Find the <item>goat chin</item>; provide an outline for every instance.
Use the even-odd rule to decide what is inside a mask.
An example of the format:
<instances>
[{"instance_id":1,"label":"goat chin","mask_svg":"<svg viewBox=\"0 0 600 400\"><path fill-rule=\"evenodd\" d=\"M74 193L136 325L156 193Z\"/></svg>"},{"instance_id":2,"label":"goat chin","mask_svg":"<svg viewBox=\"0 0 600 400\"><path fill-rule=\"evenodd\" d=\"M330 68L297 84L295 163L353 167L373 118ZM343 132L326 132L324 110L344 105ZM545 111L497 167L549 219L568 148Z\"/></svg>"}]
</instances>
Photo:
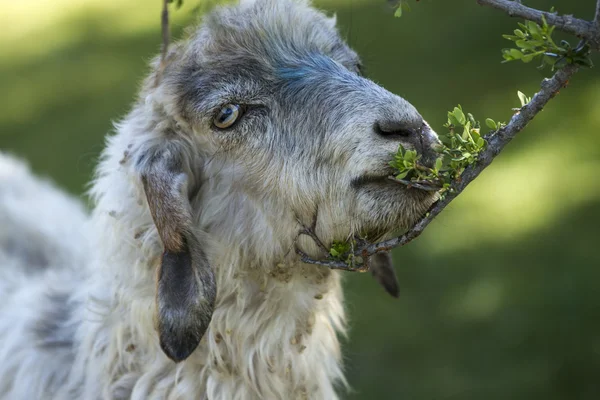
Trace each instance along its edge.
<instances>
[{"instance_id":1,"label":"goat chin","mask_svg":"<svg viewBox=\"0 0 600 400\"><path fill-rule=\"evenodd\" d=\"M334 21L300 0L248 0L239 5L216 8L188 38L171 46L165 64L157 57L133 108L108 139L90 193L95 207L89 216L79 202L32 175L24 164L0 153L0 296L0 399L328 399L337 399L336 388L345 387L338 336L346 332L340 273L301 262L294 247L323 258L323 246L356 235L379 236L407 227L435 201L434 195L366 182L352 177L389 174L389 157L400 145L427 153L438 139L413 106L360 75L358 56L339 38ZM381 258L378 278L390 293L398 295L390 258ZM304 226L311 226L317 238L299 234Z\"/></svg>"}]
</instances>

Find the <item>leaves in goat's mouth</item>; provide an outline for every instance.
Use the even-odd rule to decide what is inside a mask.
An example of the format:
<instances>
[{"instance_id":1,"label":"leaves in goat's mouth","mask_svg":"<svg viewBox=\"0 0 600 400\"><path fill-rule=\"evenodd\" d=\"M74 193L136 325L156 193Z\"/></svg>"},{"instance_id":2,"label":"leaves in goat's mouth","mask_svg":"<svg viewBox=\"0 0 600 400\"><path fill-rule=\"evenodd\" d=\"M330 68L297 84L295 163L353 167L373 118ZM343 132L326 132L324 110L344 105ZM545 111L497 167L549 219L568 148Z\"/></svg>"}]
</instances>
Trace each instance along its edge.
<instances>
[{"instance_id":1,"label":"leaves in goat's mouth","mask_svg":"<svg viewBox=\"0 0 600 400\"><path fill-rule=\"evenodd\" d=\"M442 196L450 189L451 183L459 179L461 175L468 166L476 163L480 152L485 149L487 142L480 133L480 125L470 113L465 114L460 105L448 113L448 121L444 126L449 132L439 137L442 143L437 149L439 155L432 167L423 166L420 162L421 156L414 150L409 150L400 145L398 151L394 154L390 165L397 173L391 180L409 187L427 191L440 191ZM485 124L496 132L506 125L488 118Z\"/></svg>"}]
</instances>

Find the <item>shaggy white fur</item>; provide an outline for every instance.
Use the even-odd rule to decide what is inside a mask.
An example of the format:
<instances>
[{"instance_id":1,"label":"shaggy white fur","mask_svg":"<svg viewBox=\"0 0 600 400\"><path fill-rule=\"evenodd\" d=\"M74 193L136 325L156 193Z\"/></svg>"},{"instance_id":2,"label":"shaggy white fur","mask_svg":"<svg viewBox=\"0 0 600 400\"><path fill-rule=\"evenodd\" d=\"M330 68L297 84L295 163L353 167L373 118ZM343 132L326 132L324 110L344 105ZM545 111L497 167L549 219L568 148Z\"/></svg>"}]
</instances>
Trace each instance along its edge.
<instances>
[{"instance_id":1,"label":"shaggy white fur","mask_svg":"<svg viewBox=\"0 0 600 400\"><path fill-rule=\"evenodd\" d=\"M389 156L400 143L428 157L436 137L413 106L358 74L358 58L337 35L334 21L299 0L258 0L216 9L187 39L172 47L166 68L160 73L157 59L131 113L116 126L116 134L109 137L91 192L95 206L89 219L80 204L33 177L21 163L7 156L0 156L0 293L4 300L0 309L0 389L1 399L336 399L336 386L344 386L338 334L343 334L345 321L339 272L301 263L294 250L296 246L317 258L325 256L312 239L298 232L315 221L314 231L325 245L356 235L377 238L409 225L435 200L433 195L387 182ZM239 105L242 114L231 128L218 129L213 121L225 104Z\"/></svg>"}]
</instances>

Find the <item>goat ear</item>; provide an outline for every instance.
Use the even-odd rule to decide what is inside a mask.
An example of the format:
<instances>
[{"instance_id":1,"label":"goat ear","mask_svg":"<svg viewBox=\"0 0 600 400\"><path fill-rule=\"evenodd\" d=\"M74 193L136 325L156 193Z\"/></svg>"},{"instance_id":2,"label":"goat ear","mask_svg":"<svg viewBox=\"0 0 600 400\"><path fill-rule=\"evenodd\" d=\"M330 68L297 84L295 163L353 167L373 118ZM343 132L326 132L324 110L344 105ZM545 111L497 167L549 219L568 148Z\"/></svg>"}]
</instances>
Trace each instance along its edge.
<instances>
[{"instance_id":1,"label":"goat ear","mask_svg":"<svg viewBox=\"0 0 600 400\"><path fill-rule=\"evenodd\" d=\"M208 327L213 314L216 295L216 285L215 274L208 262L199 240L192 227L192 214L187 192L188 175L184 173L182 160L168 151L155 155L147 161L142 174L142 181L151 214L164 247L164 251L157 275L157 327L161 347L167 356L175 362L183 361L195 350Z\"/></svg>"},{"instance_id":2,"label":"goat ear","mask_svg":"<svg viewBox=\"0 0 600 400\"><path fill-rule=\"evenodd\" d=\"M387 252L381 252L371 256L370 263L372 274L381 286L385 289L387 293L396 298L399 298L399 284L395 272L391 255Z\"/></svg>"}]
</instances>

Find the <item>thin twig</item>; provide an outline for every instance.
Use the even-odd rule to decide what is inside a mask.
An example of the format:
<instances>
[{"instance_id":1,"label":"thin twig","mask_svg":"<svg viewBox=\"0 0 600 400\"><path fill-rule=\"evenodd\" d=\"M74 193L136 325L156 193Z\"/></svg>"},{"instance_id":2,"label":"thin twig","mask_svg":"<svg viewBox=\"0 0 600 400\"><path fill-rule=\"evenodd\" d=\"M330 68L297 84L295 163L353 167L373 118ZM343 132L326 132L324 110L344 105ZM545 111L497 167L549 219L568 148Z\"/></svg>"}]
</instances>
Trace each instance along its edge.
<instances>
[{"instance_id":1,"label":"thin twig","mask_svg":"<svg viewBox=\"0 0 600 400\"><path fill-rule=\"evenodd\" d=\"M400 237L373 244L365 244L357 248L353 255L359 256L366 260L371 256L379 252L386 251L405 245L420 235L433 219L452 201L482 172L514 137L527 126L527 125L563 87L567 85L569 80L578 69L577 65L569 65L555 73L553 77L542 82L540 91L512 117L509 123L501 129L486 136L487 146L480 154L477 162L466 168L459 180L455 182L447 192L444 199L434 204L426 215L417 221L415 225ZM327 266L332 269L357 270L358 268L349 269L348 264L335 260L314 260L305 255L301 260L306 263Z\"/></svg>"},{"instance_id":2,"label":"thin twig","mask_svg":"<svg viewBox=\"0 0 600 400\"><path fill-rule=\"evenodd\" d=\"M165 62L167 55L170 38L169 15L168 6L169 0L163 0L163 7L161 15L161 20L162 42L162 49L161 62Z\"/></svg>"},{"instance_id":3,"label":"thin twig","mask_svg":"<svg viewBox=\"0 0 600 400\"><path fill-rule=\"evenodd\" d=\"M298 224L304 228L298 233L298 238L303 235L306 235L312 238L315 243L325 254L329 254L329 249L322 243L320 239L317 235L315 231L316 231L316 227L318 215L318 208L314 215L313 220L310 227L305 226L297 217ZM303 254L298 253L302 256Z\"/></svg>"},{"instance_id":4,"label":"thin twig","mask_svg":"<svg viewBox=\"0 0 600 400\"><path fill-rule=\"evenodd\" d=\"M360 270L357 268L355 268L343 261L333 260L314 260L308 255L296 247L296 252L300 257L301 261L308 264L312 264L317 265L326 266L332 269L337 269L349 271L354 272Z\"/></svg>"},{"instance_id":5,"label":"thin twig","mask_svg":"<svg viewBox=\"0 0 600 400\"><path fill-rule=\"evenodd\" d=\"M600 31L596 28L596 24L592 22L577 18L570 15L559 15L555 13L546 12L531 8L514 1L508 0L477 0L478 4L492 7L506 12L509 16L522 18L542 24L542 16L544 16L549 25L553 25L560 30L587 40L593 48L600 49ZM596 15L596 21L598 21L598 12Z\"/></svg>"},{"instance_id":6,"label":"thin twig","mask_svg":"<svg viewBox=\"0 0 600 400\"><path fill-rule=\"evenodd\" d=\"M392 176L389 176L388 179L395 182L405 185L409 188L415 188L426 191L439 191L441 188L441 186L434 186L431 182L425 181L419 181L415 182L410 180L398 179Z\"/></svg>"},{"instance_id":7,"label":"thin twig","mask_svg":"<svg viewBox=\"0 0 600 400\"><path fill-rule=\"evenodd\" d=\"M169 0L163 0L163 8L161 14L161 22L162 44L161 59L159 69L156 75L156 84L159 83L166 65L167 61L168 49L170 41L169 11L168 8Z\"/></svg>"}]
</instances>

